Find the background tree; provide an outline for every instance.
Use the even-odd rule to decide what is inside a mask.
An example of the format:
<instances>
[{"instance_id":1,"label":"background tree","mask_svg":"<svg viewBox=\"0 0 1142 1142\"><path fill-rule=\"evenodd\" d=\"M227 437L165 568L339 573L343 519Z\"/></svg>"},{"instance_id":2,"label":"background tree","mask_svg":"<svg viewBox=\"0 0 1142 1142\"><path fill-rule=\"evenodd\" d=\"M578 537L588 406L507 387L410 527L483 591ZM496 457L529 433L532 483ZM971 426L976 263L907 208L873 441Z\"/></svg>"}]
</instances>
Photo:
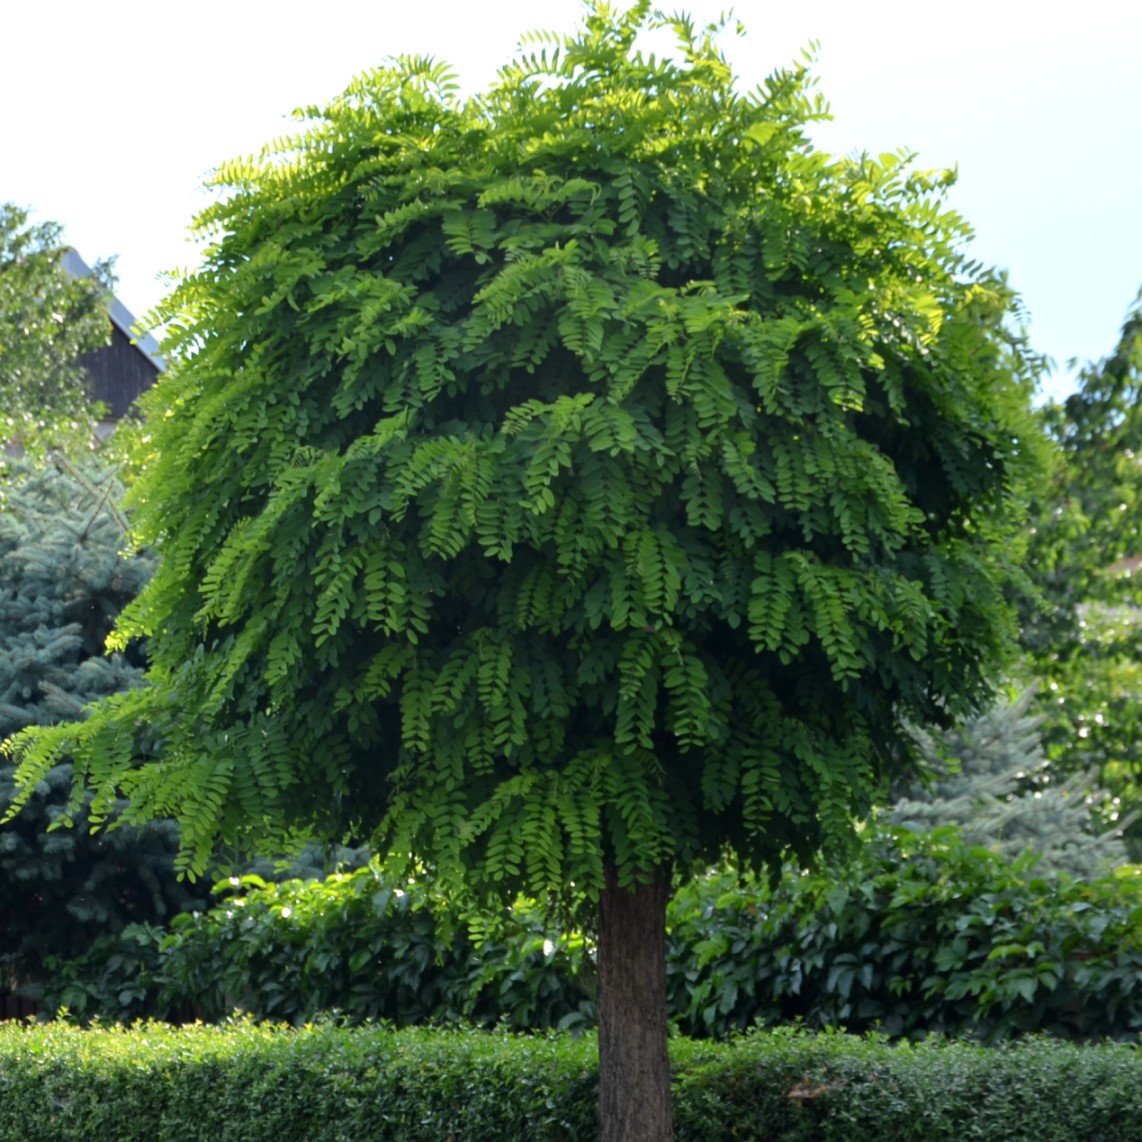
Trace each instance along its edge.
<instances>
[{"instance_id":1,"label":"background tree","mask_svg":"<svg viewBox=\"0 0 1142 1142\"><path fill-rule=\"evenodd\" d=\"M1113 830L1100 829L1091 806L1105 801L1105 792L1095 786L1092 774L1059 777L1044 753L1040 736L1043 717L1029 712L1034 692L1029 690L1013 702L1001 702L958 727L936 735L922 734L922 745L929 762L929 781L910 785L891 806L877 814L876 821L925 832L955 825L966 844L986 847L1012 861L1029 851L1037 854L1037 873L1064 873L1076 879L1096 879L1130 859L1120 831L1126 820Z\"/></svg>"},{"instance_id":2,"label":"background tree","mask_svg":"<svg viewBox=\"0 0 1142 1142\"><path fill-rule=\"evenodd\" d=\"M144 552L125 559L126 521L115 505L123 493L113 470L90 462L77 466L57 457L54 461L15 461L0 502L0 739L31 725L47 725L81 716L84 705L140 683L143 661L139 648L107 658L103 644L117 614L137 594L153 569L155 559ZM42 981L47 957L81 955L99 935L116 932L131 922L161 922L184 908L205 904L206 893L177 880L174 869L179 830L168 820L93 835L82 813L70 829L48 830L65 816L72 790L72 765L63 758L40 781L20 812L0 827L0 974L26 991ZM13 766L0 764L0 805L8 807L13 791Z\"/></svg>"},{"instance_id":3,"label":"background tree","mask_svg":"<svg viewBox=\"0 0 1142 1142\"><path fill-rule=\"evenodd\" d=\"M949 722L985 696L993 660L1013 635L1004 598L1015 488L1030 457L1032 362L1003 327L1012 296L1002 281L965 260L966 227L939 199L950 178L913 172L903 154L835 160L812 151L804 127L827 113L799 67L742 96L710 34L675 18L676 60L641 55L634 40L650 19L645 2L621 17L593 7L575 38L539 38L487 94L461 104L444 68L414 59L364 75L295 139L219 171L220 200L199 217L207 261L168 301L173 370L147 399L152 450L134 495L141 538L164 552L157 575L118 623L117 645L149 635L152 685L109 698L86 722L16 739L26 789L70 749L97 819L127 795L127 820L174 813L182 823L185 867L202 869L216 841L276 843L290 831L369 837L395 860L419 860L440 883L484 894L545 893L597 907L602 1138L670 1137L663 919L673 877L730 850L756 864L843 844L887 777L913 764L902 721Z\"/></svg>"},{"instance_id":4,"label":"background tree","mask_svg":"<svg viewBox=\"0 0 1142 1142\"><path fill-rule=\"evenodd\" d=\"M1047 428L1059 451L1051 479L1035 499L1027 565L1041 596L1037 604L1027 604L1022 615L1022 639L1029 671L1039 679L1045 749L1056 771L1062 774L1094 773L1110 794L1102 809L1111 820L1140 802L1139 778L1142 773L1142 577L1138 557L1142 555L1142 298L1127 317L1115 353L1081 372L1078 390L1068 398L1043 410ZM1142 851L1137 820L1127 832L1135 853Z\"/></svg>"},{"instance_id":5,"label":"background tree","mask_svg":"<svg viewBox=\"0 0 1142 1142\"><path fill-rule=\"evenodd\" d=\"M0 438L10 440L18 436L30 440L45 429L71 420L87 424L92 412L85 373L77 361L80 355L109 343L111 332L106 303L113 281L110 261L96 262L89 278L74 278L63 269L62 227L54 223L29 224L27 212L10 203L0 205Z\"/></svg>"}]
</instances>

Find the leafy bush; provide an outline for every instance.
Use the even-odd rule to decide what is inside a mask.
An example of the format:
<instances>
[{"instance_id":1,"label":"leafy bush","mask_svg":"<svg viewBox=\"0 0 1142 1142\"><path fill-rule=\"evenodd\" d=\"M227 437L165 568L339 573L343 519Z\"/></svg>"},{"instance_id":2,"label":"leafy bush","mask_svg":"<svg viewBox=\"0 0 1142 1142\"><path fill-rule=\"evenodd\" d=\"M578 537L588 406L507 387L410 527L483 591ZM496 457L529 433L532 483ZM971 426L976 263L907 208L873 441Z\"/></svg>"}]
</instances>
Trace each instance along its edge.
<instances>
[{"instance_id":1,"label":"leafy bush","mask_svg":"<svg viewBox=\"0 0 1142 1142\"><path fill-rule=\"evenodd\" d=\"M339 1011L352 1020L385 1019L397 1025L466 1021L489 1026L501 1021L518 1029L589 1026L595 1019L586 939L576 932L548 938L542 912L526 903L497 917L470 920L418 882L391 883L374 866L316 881L269 884L257 876L235 877L219 886L231 896L205 913L185 913L175 918L169 931L140 925L100 942L86 958L56 964L57 978L46 999L49 1008L65 1005L79 1018L131 1019L145 1014L171 1020L189 1012L214 1022L240 1008L261 1017L303 1023L322 1012Z\"/></svg>"},{"instance_id":2,"label":"leafy bush","mask_svg":"<svg viewBox=\"0 0 1142 1142\"><path fill-rule=\"evenodd\" d=\"M156 1024L87 1032L64 1026L0 1025L0 1142L70 1142L101 1137L137 1142L179 1138L179 1142L257 1142L305 1138L306 1142L528 1139L586 1139L594 1136L597 1057L594 1036L521 1037L466 1031L351 1029L325 1024L298 1030L241 1022L221 1028L196 1026L176 1030ZM1138 1142L1142 1137L1138 1100L1142 1056L1126 1046L1082 1047L1036 1039L997 1050L935 1040L918 1046L788 1030L740 1037L725 1045L674 1039L670 1045L678 1140L764 1139L774 1142L893 1140L897 1142L999 1142Z\"/></svg>"},{"instance_id":3,"label":"leafy bush","mask_svg":"<svg viewBox=\"0 0 1142 1142\"><path fill-rule=\"evenodd\" d=\"M1069 1039L1135 1038L1142 1020L1142 877L1133 868L1091 883L1038 875L1031 857L1010 861L945 829L925 838L902 831L876 837L851 869L805 874L790 869L774 888L722 868L683 886L669 907L668 1003L677 1029L693 1037L722 1037L758 1022L770 1026L800 1021L812 1028L878 1029L890 1037L918 1037L930 1032L975 1035L991 1043L1034 1030ZM237 1007L262 1017L301 1023L329 1010L355 1021L382 1018L399 1025L464 1021L523 1029L587 1026L594 1022L592 944L585 934L557 931L538 908L525 902L478 925L418 883L393 884L372 868L320 882L267 885L255 878L235 881L230 899L206 913L177 916L169 933L140 925L102 943L85 959L60 964L48 1002L68 1006L79 1018L141 1016L223 1018Z\"/></svg>"},{"instance_id":4,"label":"leafy bush","mask_svg":"<svg viewBox=\"0 0 1142 1142\"><path fill-rule=\"evenodd\" d=\"M932 1032L976 1035L991 1043L1023 1032L1042 1031L1067 1039L1136 1038L1142 1026L1142 876L1132 867L1090 883L1038 874L1032 854L1012 861L986 848L966 844L953 829L941 829L927 836L895 831L872 840L853 867L808 875L790 871L773 891L720 871L685 886L672 902L672 947L667 983L677 1025L689 1035L721 1035L759 1021L769 1026L801 1019L809 1027L844 1026L853 1031L879 1029L891 1037L916 1037Z\"/></svg>"}]
</instances>

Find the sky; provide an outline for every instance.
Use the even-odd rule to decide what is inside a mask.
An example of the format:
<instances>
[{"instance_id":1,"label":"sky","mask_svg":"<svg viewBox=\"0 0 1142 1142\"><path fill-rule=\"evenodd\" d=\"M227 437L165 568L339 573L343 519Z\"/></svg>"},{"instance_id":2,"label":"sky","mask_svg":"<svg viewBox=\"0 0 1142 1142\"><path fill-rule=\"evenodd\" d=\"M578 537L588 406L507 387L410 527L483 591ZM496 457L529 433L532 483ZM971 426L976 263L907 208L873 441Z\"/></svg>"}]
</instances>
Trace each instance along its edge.
<instances>
[{"instance_id":1,"label":"sky","mask_svg":"<svg viewBox=\"0 0 1142 1142\"><path fill-rule=\"evenodd\" d=\"M974 258L1007 270L1026 307L1032 346L1057 362L1043 393L1058 397L1073 388L1072 357L1082 363L1108 356L1142 281L1142 9L1117 0L1088 0L1056 8L1023 0L958 0L954 5L891 0L739 0L732 11L748 30L744 39L726 35L724 49L745 88L798 58L811 41L819 42L813 72L835 118L812 132L816 146L837 154L913 149L921 169L957 166L959 179L949 201L975 228ZM0 199L32 209L35 221L56 221L85 260L116 256L119 300L140 318L166 293L164 272L195 265L197 248L188 241L188 224L208 200L201 184L212 168L293 130L291 109L333 99L354 76L398 54L423 54L450 63L468 94L484 89L515 51L522 33L537 28L571 33L585 11L579 0L398 0L329 0L303 6L294 0L208 0L163 4L126 0L105 6L64 0L54 5L21 4L4 14L5 48L0 74ZM705 23L730 5L715 0L665 0Z\"/></svg>"}]
</instances>

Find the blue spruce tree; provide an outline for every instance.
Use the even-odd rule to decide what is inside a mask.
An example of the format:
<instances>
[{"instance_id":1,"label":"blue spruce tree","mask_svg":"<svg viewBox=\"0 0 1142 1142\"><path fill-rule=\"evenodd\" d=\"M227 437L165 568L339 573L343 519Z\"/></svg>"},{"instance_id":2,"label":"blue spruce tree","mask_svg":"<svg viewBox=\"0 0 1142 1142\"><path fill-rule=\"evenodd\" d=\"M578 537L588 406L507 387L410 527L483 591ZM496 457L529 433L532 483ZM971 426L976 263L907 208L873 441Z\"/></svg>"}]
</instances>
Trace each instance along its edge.
<instances>
[{"instance_id":1,"label":"blue spruce tree","mask_svg":"<svg viewBox=\"0 0 1142 1142\"><path fill-rule=\"evenodd\" d=\"M60 459L13 462L0 489L0 740L28 726L82 717L83 707L97 698L138 684L142 673L142 648L107 657L103 645L116 614L138 593L152 571L154 558L145 552L123 557L128 524L116 506L122 490L112 469L87 462L75 464ZM71 794L71 765L65 761L48 772L17 817L0 827L0 983L34 994L50 957L79 955L100 934L117 931L130 922L156 922L205 900L205 890L177 880L172 861L178 846L177 825L168 821L92 834L82 813L71 828L50 829L62 816ZM0 761L0 812L11 801L12 767Z\"/></svg>"},{"instance_id":2,"label":"blue spruce tree","mask_svg":"<svg viewBox=\"0 0 1142 1142\"><path fill-rule=\"evenodd\" d=\"M1044 717L1031 712L1032 691L1027 691L1012 703L1000 702L957 728L938 735L918 734L929 765L930 780L926 785L912 784L879 819L923 832L951 824L959 829L966 842L988 848L1013 859L1028 850L1040 857L1036 868L1047 873L1062 872L1075 879L1094 879L1130 859L1121 835L1134 817L1120 819L1111 830L1091 812L1094 805L1105 802L1107 794L1096 786L1097 774L1060 773L1047 759L1040 736Z\"/></svg>"}]
</instances>

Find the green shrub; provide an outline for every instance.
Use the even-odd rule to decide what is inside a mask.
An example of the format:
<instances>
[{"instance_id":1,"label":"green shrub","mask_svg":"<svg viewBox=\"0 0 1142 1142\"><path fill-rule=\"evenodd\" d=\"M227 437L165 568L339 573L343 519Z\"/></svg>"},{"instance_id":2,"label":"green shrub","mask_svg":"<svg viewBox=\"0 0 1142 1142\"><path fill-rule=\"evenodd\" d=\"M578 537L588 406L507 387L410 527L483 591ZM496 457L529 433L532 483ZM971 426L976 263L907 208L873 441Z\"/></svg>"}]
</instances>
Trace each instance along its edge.
<instances>
[{"instance_id":1,"label":"green shrub","mask_svg":"<svg viewBox=\"0 0 1142 1142\"><path fill-rule=\"evenodd\" d=\"M210 911L176 916L169 931L140 925L102 941L82 960L55 962L56 977L44 1003L48 1011L64 1005L80 1020L98 1017L125 1020L142 1016L176 1019L191 1015L217 1022L239 1008L260 1017L301 1023L333 1010L352 1020L383 1019L399 1026L463 1021L488 1026L501 1022L518 1029L577 1028L594 1023L593 970L586 939L578 932L548 936L543 912L525 903L496 917L483 916L477 926L418 882L392 883L371 867L317 881L268 884L258 877L234 878L224 885L232 895Z\"/></svg>"},{"instance_id":2,"label":"green shrub","mask_svg":"<svg viewBox=\"0 0 1142 1142\"><path fill-rule=\"evenodd\" d=\"M809 1027L843 1026L853 1031L877 1029L891 1037L916 1037L933 1032L974 1035L990 1043L1035 1030L1070 1039L1136 1039L1142 1022L1142 877L1134 866L1089 883L1039 874L1030 854L1012 861L990 850L965 844L953 829L943 829L927 836L901 831L875 837L852 867L813 874L787 873L772 891L719 870L682 888L671 905L670 1005L677 1025L688 1035L719 1035L760 1022L768 1026L802 1020Z\"/></svg>"},{"instance_id":3,"label":"green shrub","mask_svg":"<svg viewBox=\"0 0 1142 1142\"><path fill-rule=\"evenodd\" d=\"M517 1037L502 1033L339 1028L326 1024L296 1030L242 1022L225 1027L142 1025L134 1030L82 1031L65 1026L0 1026L0 1142L78 1142L101 1136L123 1142L352 1142L592 1138L597 1059L593 1036ZM1084 1047L1035 1039L996 1050L936 1040L914 1045L787 1031L751 1034L723 1044L676 1039L670 1044L678 1140L765 1139L769 1142L823 1141L1016 1142L1135 1142L1142 1139L1142 1055L1127 1046Z\"/></svg>"},{"instance_id":4,"label":"green shrub","mask_svg":"<svg viewBox=\"0 0 1142 1142\"><path fill-rule=\"evenodd\" d=\"M755 1024L877 1029L891 1038L969 1034L991 1043L1035 1030L1070 1039L1134 1039L1142 1027L1142 876L1132 868L1090 883L1039 875L1031 857L1008 860L945 829L925 837L902 831L873 838L856 865L807 875L790 869L775 887L721 868L681 887L669 910L668 988L674 1026L689 1037L722 1037ZM418 883L393 884L372 868L322 881L266 884L256 877L233 881L230 898L206 913L177 916L169 931L138 925L102 942L82 960L58 963L47 1010L64 1004L79 1018L223 1019L236 1009L297 1024L334 1010L353 1022L381 1018L399 1026L460 1021L530 1030L590 1026L594 1021L592 944L586 935L556 930L536 906L524 902L477 925Z\"/></svg>"}]
</instances>

